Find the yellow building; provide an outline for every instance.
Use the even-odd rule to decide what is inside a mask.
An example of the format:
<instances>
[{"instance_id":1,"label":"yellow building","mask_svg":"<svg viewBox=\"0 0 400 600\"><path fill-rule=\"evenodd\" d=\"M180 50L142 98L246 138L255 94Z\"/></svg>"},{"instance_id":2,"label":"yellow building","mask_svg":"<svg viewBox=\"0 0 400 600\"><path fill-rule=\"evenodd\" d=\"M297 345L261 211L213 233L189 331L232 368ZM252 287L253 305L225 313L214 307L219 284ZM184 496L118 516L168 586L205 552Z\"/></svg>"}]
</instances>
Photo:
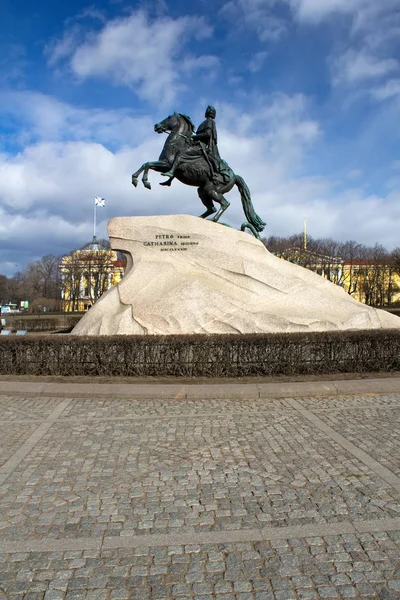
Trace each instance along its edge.
<instances>
[{"instance_id":1,"label":"yellow building","mask_svg":"<svg viewBox=\"0 0 400 600\"><path fill-rule=\"evenodd\" d=\"M363 260L358 258L351 261L346 261L339 257L326 256L298 247L293 247L274 253L279 257L316 272L330 281L344 288L346 292L362 303L374 306L385 306L400 303L400 273L399 266L391 259L383 260L375 259Z\"/></svg>"},{"instance_id":2,"label":"yellow building","mask_svg":"<svg viewBox=\"0 0 400 600\"><path fill-rule=\"evenodd\" d=\"M344 265L344 283L343 287L356 299L361 302L373 306L389 306L400 302L400 274L398 266L391 260L376 260L372 259L366 260L357 259L353 261L347 261Z\"/></svg>"},{"instance_id":3,"label":"yellow building","mask_svg":"<svg viewBox=\"0 0 400 600\"><path fill-rule=\"evenodd\" d=\"M62 311L67 312L88 310L105 292L120 281L124 275L125 261L121 260L116 252L109 249L101 248L94 237L92 243L86 248L74 251L63 257L59 265L62 281Z\"/></svg>"},{"instance_id":4,"label":"yellow building","mask_svg":"<svg viewBox=\"0 0 400 600\"><path fill-rule=\"evenodd\" d=\"M291 247L275 253L275 255L288 261L313 271L338 285L343 285L344 275L344 260L338 257L331 257L320 254L298 247Z\"/></svg>"}]
</instances>

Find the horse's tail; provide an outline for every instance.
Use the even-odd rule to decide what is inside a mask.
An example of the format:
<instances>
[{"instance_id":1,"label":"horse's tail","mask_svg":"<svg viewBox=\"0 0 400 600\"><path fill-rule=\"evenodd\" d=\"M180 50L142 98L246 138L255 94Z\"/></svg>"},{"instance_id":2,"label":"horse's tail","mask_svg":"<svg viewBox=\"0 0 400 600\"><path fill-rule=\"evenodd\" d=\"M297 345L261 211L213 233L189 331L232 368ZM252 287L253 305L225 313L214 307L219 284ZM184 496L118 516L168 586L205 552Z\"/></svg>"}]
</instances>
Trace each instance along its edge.
<instances>
[{"instance_id":1,"label":"horse's tail","mask_svg":"<svg viewBox=\"0 0 400 600\"><path fill-rule=\"evenodd\" d=\"M240 193L243 208L247 221L254 227L257 232L261 232L265 227L266 223L259 217L255 211L252 203L250 191L247 185L241 176L235 174L235 183Z\"/></svg>"}]
</instances>

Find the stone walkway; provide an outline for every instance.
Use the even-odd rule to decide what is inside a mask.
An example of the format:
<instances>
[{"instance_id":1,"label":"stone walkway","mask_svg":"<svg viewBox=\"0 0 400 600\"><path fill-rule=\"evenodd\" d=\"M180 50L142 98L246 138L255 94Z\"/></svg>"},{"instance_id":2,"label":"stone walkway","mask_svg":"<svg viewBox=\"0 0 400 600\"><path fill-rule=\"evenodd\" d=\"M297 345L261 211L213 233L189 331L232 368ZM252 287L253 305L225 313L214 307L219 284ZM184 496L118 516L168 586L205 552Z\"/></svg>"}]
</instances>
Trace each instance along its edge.
<instances>
[{"instance_id":1,"label":"stone walkway","mask_svg":"<svg viewBox=\"0 0 400 600\"><path fill-rule=\"evenodd\" d=\"M112 599L277 600L335 598L400 599L400 378L326 382L204 385L70 384L0 381L0 412L2 423L0 448L0 598L33 600Z\"/></svg>"}]
</instances>

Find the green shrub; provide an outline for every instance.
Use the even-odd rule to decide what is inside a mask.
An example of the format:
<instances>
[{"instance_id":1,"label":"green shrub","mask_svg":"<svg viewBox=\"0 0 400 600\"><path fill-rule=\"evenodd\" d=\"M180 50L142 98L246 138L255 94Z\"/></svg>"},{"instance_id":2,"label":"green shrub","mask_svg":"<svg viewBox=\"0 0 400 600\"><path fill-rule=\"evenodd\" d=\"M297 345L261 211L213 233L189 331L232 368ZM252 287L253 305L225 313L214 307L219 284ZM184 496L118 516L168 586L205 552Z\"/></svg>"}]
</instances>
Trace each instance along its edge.
<instances>
[{"instance_id":1,"label":"green shrub","mask_svg":"<svg viewBox=\"0 0 400 600\"><path fill-rule=\"evenodd\" d=\"M351 372L384 371L400 370L400 330L370 330L360 331L240 335L142 336L72 336L68 335L52 336L0 336L0 374L28 375L101 376L135 376L235 377L273 375L328 374Z\"/></svg>"}]
</instances>

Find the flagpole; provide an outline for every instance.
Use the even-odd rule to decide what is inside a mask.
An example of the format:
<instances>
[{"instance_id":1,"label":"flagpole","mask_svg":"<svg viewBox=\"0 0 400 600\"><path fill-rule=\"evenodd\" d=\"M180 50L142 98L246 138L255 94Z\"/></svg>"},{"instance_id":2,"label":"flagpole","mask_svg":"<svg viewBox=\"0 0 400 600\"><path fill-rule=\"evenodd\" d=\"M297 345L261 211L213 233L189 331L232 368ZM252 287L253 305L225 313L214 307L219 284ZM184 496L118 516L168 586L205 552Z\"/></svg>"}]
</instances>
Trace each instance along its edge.
<instances>
[{"instance_id":1,"label":"flagpole","mask_svg":"<svg viewBox=\"0 0 400 600\"><path fill-rule=\"evenodd\" d=\"M94 202L94 209L93 226L93 242L97 241L96 240L96 211L97 205L96 207L96 202Z\"/></svg>"},{"instance_id":2,"label":"flagpole","mask_svg":"<svg viewBox=\"0 0 400 600\"><path fill-rule=\"evenodd\" d=\"M93 225L93 243L96 243L96 235L97 215L96 209L98 205L99 206L104 207L105 205L105 198L101 198L97 196L95 196L94 200L94 204Z\"/></svg>"}]
</instances>

